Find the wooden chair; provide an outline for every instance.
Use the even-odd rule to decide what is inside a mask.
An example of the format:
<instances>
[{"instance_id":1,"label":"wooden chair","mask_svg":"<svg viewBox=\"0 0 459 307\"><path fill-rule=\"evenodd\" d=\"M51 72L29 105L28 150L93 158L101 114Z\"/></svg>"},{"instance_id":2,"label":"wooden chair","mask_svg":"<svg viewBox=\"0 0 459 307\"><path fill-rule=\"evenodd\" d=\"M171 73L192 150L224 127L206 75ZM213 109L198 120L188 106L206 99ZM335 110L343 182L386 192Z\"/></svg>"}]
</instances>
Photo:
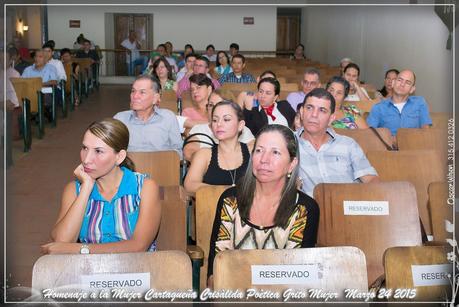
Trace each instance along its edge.
<instances>
[{"instance_id":1,"label":"wooden chair","mask_svg":"<svg viewBox=\"0 0 459 307\"><path fill-rule=\"evenodd\" d=\"M128 156L132 159L136 167L136 171L149 174L152 179L160 186L176 186L180 185L180 159L179 154L175 151L171 150L169 151L147 152L128 152Z\"/></svg>"},{"instance_id":2,"label":"wooden chair","mask_svg":"<svg viewBox=\"0 0 459 307\"><path fill-rule=\"evenodd\" d=\"M417 129L413 128L398 128L396 137L399 150L417 150L428 149L437 150L445 163L445 165L447 161L447 157L448 145L447 143L448 139L447 129L430 128L426 129L420 128Z\"/></svg>"},{"instance_id":3,"label":"wooden chair","mask_svg":"<svg viewBox=\"0 0 459 307\"><path fill-rule=\"evenodd\" d=\"M191 98L191 94L190 91L186 91L182 93L181 100L181 110L185 109L186 108L193 107L193 102Z\"/></svg>"},{"instance_id":4,"label":"wooden chair","mask_svg":"<svg viewBox=\"0 0 459 307\"><path fill-rule=\"evenodd\" d=\"M283 83L280 88L281 88L282 91L290 92L294 92L299 90L299 88L298 83Z\"/></svg>"},{"instance_id":5,"label":"wooden chair","mask_svg":"<svg viewBox=\"0 0 459 307\"><path fill-rule=\"evenodd\" d=\"M428 196L427 192L430 182L442 181L446 176L446 170L445 165L437 152L432 150L407 150L405 151L367 151L367 157L373 167L376 169L379 176L382 181L409 181L415 186L416 190L419 213L427 236L432 234L431 221L428 211Z\"/></svg>"},{"instance_id":6,"label":"wooden chair","mask_svg":"<svg viewBox=\"0 0 459 307\"><path fill-rule=\"evenodd\" d=\"M229 186L207 186L199 189L196 193L195 211L196 239L196 247L189 246L189 253L191 258L197 263L202 261L202 265L199 272L194 272L194 275L197 275L197 280L199 280L200 288L205 289L207 285L207 271L210 239L218 201L221 195ZM200 267L194 267L194 270L198 270Z\"/></svg>"},{"instance_id":7,"label":"wooden chair","mask_svg":"<svg viewBox=\"0 0 459 307\"><path fill-rule=\"evenodd\" d=\"M185 252L187 251L187 216L188 198L182 186L169 186L167 187L160 187L161 213L161 221L159 231L156 239L157 241L157 250L179 250Z\"/></svg>"},{"instance_id":8,"label":"wooden chair","mask_svg":"<svg viewBox=\"0 0 459 307\"><path fill-rule=\"evenodd\" d=\"M241 91L249 91L256 92L257 90L257 84L255 83L224 83L221 88L224 89L232 91L236 98L238 96Z\"/></svg>"},{"instance_id":9,"label":"wooden chair","mask_svg":"<svg viewBox=\"0 0 459 307\"><path fill-rule=\"evenodd\" d=\"M80 68L80 73L78 87L78 92L80 99L80 104L82 101L82 95L84 89L84 94L87 99L89 92L89 84L93 78L91 58L74 58L73 61L79 64Z\"/></svg>"},{"instance_id":10,"label":"wooden chair","mask_svg":"<svg viewBox=\"0 0 459 307\"><path fill-rule=\"evenodd\" d=\"M448 128L448 121L453 117L452 114L439 112L430 112L430 116L432 120L432 128L439 128L447 130Z\"/></svg>"},{"instance_id":11,"label":"wooden chair","mask_svg":"<svg viewBox=\"0 0 459 307\"><path fill-rule=\"evenodd\" d=\"M411 299L417 301L447 301L451 300L451 288L450 281L446 276L449 268L452 275L453 264L447 260L447 248L439 246L419 246L415 247L394 247L387 249L384 255L384 261L386 285L386 289L393 289L392 300L401 301L411 301L408 299L394 299L395 290L415 289L415 297ZM432 266L440 267L442 272L432 275L433 271ZM432 285L432 280L445 282L443 285ZM424 269L425 274L431 274L422 276L417 269Z\"/></svg>"},{"instance_id":12,"label":"wooden chair","mask_svg":"<svg viewBox=\"0 0 459 307\"><path fill-rule=\"evenodd\" d=\"M434 241L443 242L448 238L452 238L452 234L446 231L445 220L447 220L452 223L453 221L453 208L452 204L448 204L448 186L447 182L431 182L428 187L428 211L430 215L431 219L432 226L432 233Z\"/></svg>"},{"instance_id":13,"label":"wooden chair","mask_svg":"<svg viewBox=\"0 0 459 307\"><path fill-rule=\"evenodd\" d=\"M166 90L168 91L163 91L161 95L161 99L159 105L160 108L167 109L171 111L175 114L179 113L178 112L178 108L177 99L176 93L172 90Z\"/></svg>"},{"instance_id":14,"label":"wooden chair","mask_svg":"<svg viewBox=\"0 0 459 307\"><path fill-rule=\"evenodd\" d=\"M353 138L360 146L365 153L371 150L388 151L386 146L371 129L334 129L338 134L347 136ZM377 132L381 137L388 145L392 145L392 137L389 129L385 128L376 128Z\"/></svg>"},{"instance_id":15,"label":"wooden chair","mask_svg":"<svg viewBox=\"0 0 459 307\"><path fill-rule=\"evenodd\" d=\"M236 250L229 250L220 252L216 255L214 263L214 290L235 290L240 289L244 294L247 289L267 290L276 291L281 293L287 289L297 290L314 289L320 289L326 292L334 292L339 295L334 301L344 299L344 289L357 289L362 292L368 292L367 270L364 252L355 247L347 246L341 247L304 248L294 249ZM304 278L300 282L289 281L290 283L269 284L270 280L257 280L260 276L257 269L269 270L272 265L277 265L276 270L282 271L282 265L287 271L287 266L308 265L305 267L296 269L295 272L309 270L309 278ZM308 300L307 297L301 300ZM255 265L264 267L254 267Z\"/></svg>"},{"instance_id":16,"label":"wooden chair","mask_svg":"<svg viewBox=\"0 0 459 307\"><path fill-rule=\"evenodd\" d=\"M31 126L31 114L33 114L37 117L38 123L38 138L42 139L45 133L44 122L44 105L41 90L43 82L41 77L36 78L10 78L17 95L18 100L23 101L22 110L23 108L22 124L24 143L24 151L30 150L32 141Z\"/></svg>"},{"instance_id":17,"label":"wooden chair","mask_svg":"<svg viewBox=\"0 0 459 307\"><path fill-rule=\"evenodd\" d=\"M46 255L39 258L35 263L33 267L32 278L32 288L39 291L50 288L55 289L59 287L60 290L67 289L82 289L88 285L82 284L81 277L84 275L106 275L147 273L150 279L148 288L159 290L186 290L191 289L192 285L191 276L192 278L191 264L187 255L180 251L158 251L157 252L98 254L94 254L82 255L78 254Z\"/></svg>"},{"instance_id":18,"label":"wooden chair","mask_svg":"<svg viewBox=\"0 0 459 307\"><path fill-rule=\"evenodd\" d=\"M320 217L318 233L318 246L355 246L359 248L365 253L368 273L368 281L371 285L384 271L381 260L384 252L387 248L395 246L413 246L422 244L419 217L414 186L407 182L387 182L383 183L353 184L318 184L314 190L314 198L320 206Z\"/></svg>"}]
</instances>

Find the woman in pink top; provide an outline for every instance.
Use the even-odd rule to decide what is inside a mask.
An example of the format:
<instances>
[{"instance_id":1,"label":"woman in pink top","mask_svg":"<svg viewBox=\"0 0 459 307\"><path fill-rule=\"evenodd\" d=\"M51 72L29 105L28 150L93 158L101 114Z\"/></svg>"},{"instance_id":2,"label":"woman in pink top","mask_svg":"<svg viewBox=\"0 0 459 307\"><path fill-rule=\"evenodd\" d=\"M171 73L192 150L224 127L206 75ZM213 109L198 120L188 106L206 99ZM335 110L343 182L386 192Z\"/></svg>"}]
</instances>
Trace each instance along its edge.
<instances>
[{"instance_id":1,"label":"woman in pink top","mask_svg":"<svg viewBox=\"0 0 459 307\"><path fill-rule=\"evenodd\" d=\"M191 120L207 121L208 119L208 100L213 90L212 80L204 74L195 74L190 77L190 85L191 99L194 106L190 107L184 108L182 112L182 116L186 117ZM212 107L212 105L209 106Z\"/></svg>"}]
</instances>

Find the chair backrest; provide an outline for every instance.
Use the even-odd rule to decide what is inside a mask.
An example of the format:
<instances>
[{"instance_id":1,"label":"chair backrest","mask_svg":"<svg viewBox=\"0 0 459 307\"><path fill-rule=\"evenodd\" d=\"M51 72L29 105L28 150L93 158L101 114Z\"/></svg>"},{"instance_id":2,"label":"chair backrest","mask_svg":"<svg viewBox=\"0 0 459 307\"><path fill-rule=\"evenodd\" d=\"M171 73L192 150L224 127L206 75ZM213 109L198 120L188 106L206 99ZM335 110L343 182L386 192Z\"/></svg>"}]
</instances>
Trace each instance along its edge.
<instances>
[{"instance_id":1,"label":"chair backrest","mask_svg":"<svg viewBox=\"0 0 459 307\"><path fill-rule=\"evenodd\" d=\"M428 210L431 218L432 228L432 233L434 241L438 241L445 242L445 239L452 237L452 234L446 231L445 222L447 220L452 223L453 221L453 211L454 209L451 203L448 203L448 186L447 182L432 182L428 187Z\"/></svg>"},{"instance_id":2,"label":"chair backrest","mask_svg":"<svg viewBox=\"0 0 459 307\"><path fill-rule=\"evenodd\" d=\"M78 63L80 67L80 71L85 70L86 70L90 71L91 67L91 59L89 58L73 58L73 62L74 62Z\"/></svg>"},{"instance_id":3,"label":"chair backrest","mask_svg":"<svg viewBox=\"0 0 459 307\"><path fill-rule=\"evenodd\" d=\"M216 213L216 209L218 201L221 195L229 186L206 186L197 190L196 195L196 244L204 251L204 258L203 265L201 268L201 279L200 284L202 289L206 289L208 259L211 233L212 233L212 228Z\"/></svg>"},{"instance_id":4,"label":"chair backrest","mask_svg":"<svg viewBox=\"0 0 459 307\"><path fill-rule=\"evenodd\" d=\"M382 258L384 251L388 248L394 246L405 246L422 245L421 234L415 191L413 185L407 182L385 182L379 183L358 184L354 183L346 184L318 184L314 190L314 198L320 206L320 217L317 242L319 246L355 246L359 248L365 253L366 257L369 283L373 283L383 273Z\"/></svg>"},{"instance_id":5,"label":"chair backrest","mask_svg":"<svg viewBox=\"0 0 459 307\"><path fill-rule=\"evenodd\" d=\"M431 128L427 129L419 128L398 128L396 137L399 150L409 150L428 149L437 150L444 159L446 165L447 158L446 160L448 147L447 143L448 139L447 129Z\"/></svg>"},{"instance_id":6,"label":"chair backrest","mask_svg":"<svg viewBox=\"0 0 459 307\"><path fill-rule=\"evenodd\" d=\"M410 300L423 301L447 301L451 300L451 290L450 279L447 277L448 273L452 275L453 264L447 260L447 251L445 247L439 246L418 246L416 247L394 247L387 250L384 255L384 260L386 284L386 289L398 289L411 291L415 290L415 296ZM394 292L392 295L392 300L403 301L403 299L394 299ZM405 299L406 302L411 299Z\"/></svg>"},{"instance_id":7,"label":"chair backrest","mask_svg":"<svg viewBox=\"0 0 459 307\"><path fill-rule=\"evenodd\" d=\"M16 92L18 99L22 100L22 99L26 98L30 100L31 113L38 113L38 92L40 92L43 85L41 76L36 78L10 78Z\"/></svg>"},{"instance_id":8,"label":"chair backrest","mask_svg":"<svg viewBox=\"0 0 459 307\"><path fill-rule=\"evenodd\" d=\"M189 90L184 92L183 92L181 96L182 106L182 110L189 107L193 107L193 102L191 98L191 94Z\"/></svg>"},{"instance_id":9,"label":"chair backrest","mask_svg":"<svg viewBox=\"0 0 459 307\"><path fill-rule=\"evenodd\" d=\"M338 293L338 299L344 296L344 289L357 289L366 293L368 288L365 254L359 248L348 246L344 247L333 247L286 249L240 250L228 250L217 253L214 263L214 290L234 290L239 289L244 293L248 289L279 291L281 293L287 289L320 289L326 292ZM291 276L295 274L296 278L290 277L279 278L275 276L267 277L272 271L278 275Z\"/></svg>"},{"instance_id":10,"label":"chair backrest","mask_svg":"<svg viewBox=\"0 0 459 307\"><path fill-rule=\"evenodd\" d=\"M187 248L187 216L188 198L182 186L169 186L167 187L160 187L161 213L161 221L159 231L157 237L157 250L178 250L186 252Z\"/></svg>"},{"instance_id":11,"label":"chair backrest","mask_svg":"<svg viewBox=\"0 0 459 307\"><path fill-rule=\"evenodd\" d=\"M404 151L371 151L367 152L367 157L372 165L376 170L379 176L382 181L408 181L415 185L417 197L419 213L425 230L427 235L432 235L431 222L427 207L428 201L428 196L427 192L429 184L436 181L442 181L446 176L446 167L439 155L438 152L431 150L408 150Z\"/></svg>"},{"instance_id":12,"label":"chair backrest","mask_svg":"<svg viewBox=\"0 0 459 307\"><path fill-rule=\"evenodd\" d=\"M334 129L338 134L347 136L353 138L360 146L365 153L371 150L387 151L387 148L374 132L370 129ZM391 134L389 129L385 128L376 128L376 131L387 144L390 145L392 144L392 139Z\"/></svg>"},{"instance_id":13,"label":"chair backrest","mask_svg":"<svg viewBox=\"0 0 459 307\"><path fill-rule=\"evenodd\" d=\"M180 157L176 151L171 150L169 151L147 152L128 152L128 156L132 159L136 167L136 171L149 174L152 179L160 186L176 186L180 185Z\"/></svg>"},{"instance_id":14,"label":"chair backrest","mask_svg":"<svg viewBox=\"0 0 459 307\"><path fill-rule=\"evenodd\" d=\"M175 114L177 113L178 109L177 101L177 97L175 91L171 90L164 90L161 95L161 99L159 105L160 108L167 109L171 111Z\"/></svg>"},{"instance_id":15,"label":"chair backrest","mask_svg":"<svg viewBox=\"0 0 459 307\"><path fill-rule=\"evenodd\" d=\"M240 92L245 91L249 91L256 92L257 90L257 84L255 83L225 83L222 85L222 89L224 89L232 91L236 98L238 96Z\"/></svg>"},{"instance_id":16,"label":"chair backrest","mask_svg":"<svg viewBox=\"0 0 459 307\"><path fill-rule=\"evenodd\" d=\"M298 83L282 83L281 86L281 90L284 91L290 92L294 92L299 90L299 86Z\"/></svg>"},{"instance_id":17,"label":"chair backrest","mask_svg":"<svg viewBox=\"0 0 459 307\"><path fill-rule=\"evenodd\" d=\"M448 129L448 124L449 120L453 118L452 114L448 113L436 112L430 112L430 116L432 120L432 127L435 128Z\"/></svg>"},{"instance_id":18,"label":"chair backrest","mask_svg":"<svg viewBox=\"0 0 459 307\"><path fill-rule=\"evenodd\" d=\"M110 276L106 278L102 275L112 275L113 280L123 274L130 274L123 277L133 276L139 273L147 273L146 281L150 283L149 288L153 288L157 290L187 290L192 288L192 274L191 263L188 256L184 252L178 251L158 251L159 252L124 253L77 255L64 254L58 255L46 255L39 258L35 263L33 267L32 278L32 288L39 291L50 288L54 289L58 287L62 289L69 288L76 289L83 288L87 285L82 279L82 275L105 278L104 279L110 280Z\"/></svg>"}]
</instances>

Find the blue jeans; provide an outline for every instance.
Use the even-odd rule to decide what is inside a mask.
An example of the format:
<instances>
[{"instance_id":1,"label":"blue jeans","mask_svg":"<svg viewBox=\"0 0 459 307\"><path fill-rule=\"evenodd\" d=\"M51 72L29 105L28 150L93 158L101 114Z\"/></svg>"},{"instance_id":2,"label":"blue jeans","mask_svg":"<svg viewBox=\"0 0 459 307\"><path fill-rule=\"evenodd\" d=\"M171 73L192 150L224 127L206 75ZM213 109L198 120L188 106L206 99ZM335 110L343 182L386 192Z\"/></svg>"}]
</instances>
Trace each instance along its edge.
<instances>
[{"instance_id":1,"label":"blue jeans","mask_svg":"<svg viewBox=\"0 0 459 307\"><path fill-rule=\"evenodd\" d=\"M135 71L135 68L140 65L142 66L141 68L141 72L142 72L146 69L148 62L148 58L145 56L139 56L141 57L129 63L127 63L128 73L129 76L133 76Z\"/></svg>"}]
</instances>

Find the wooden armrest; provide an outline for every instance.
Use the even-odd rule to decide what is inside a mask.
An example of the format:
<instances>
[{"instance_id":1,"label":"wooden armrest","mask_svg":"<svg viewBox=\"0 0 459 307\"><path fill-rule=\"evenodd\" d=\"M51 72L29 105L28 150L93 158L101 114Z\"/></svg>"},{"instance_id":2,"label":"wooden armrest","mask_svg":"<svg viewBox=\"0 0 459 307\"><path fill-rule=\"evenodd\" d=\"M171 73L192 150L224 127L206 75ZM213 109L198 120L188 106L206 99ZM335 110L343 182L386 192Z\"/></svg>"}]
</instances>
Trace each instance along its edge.
<instances>
[{"instance_id":1,"label":"wooden armrest","mask_svg":"<svg viewBox=\"0 0 459 307\"><path fill-rule=\"evenodd\" d=\"M190 256L191 260L200 260L204 259L204 253L202 249L198 246L192 245L188 245L187 248L187 254Z\"/></svg>"},{"instance_id":2,"label":"wooden armrest","mask_svg":"<svg viewBox=\"0 0 459 307\"><path fill-rule=\"evenodd\" d=\"M425 246L442 246L449 247L450 245L445 241L446 242L440 241L427 241L422 244Z\"/></svg>"}]
</instances>

